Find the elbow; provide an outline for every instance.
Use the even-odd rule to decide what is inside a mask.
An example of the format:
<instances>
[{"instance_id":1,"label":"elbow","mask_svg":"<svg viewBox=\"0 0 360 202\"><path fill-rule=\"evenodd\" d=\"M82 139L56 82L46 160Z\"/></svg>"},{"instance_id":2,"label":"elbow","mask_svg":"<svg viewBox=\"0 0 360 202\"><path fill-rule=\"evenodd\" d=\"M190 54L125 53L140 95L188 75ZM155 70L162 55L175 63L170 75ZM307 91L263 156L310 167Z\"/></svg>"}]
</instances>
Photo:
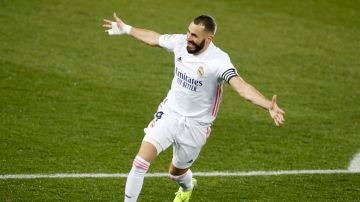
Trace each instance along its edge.
<instances>
[{"instance_id":1,"label":"elbow","mask_svg":"<svg viewBox=\"0 0 360 202\"><path fill-rule=\"evenodd\" d=\"M149 41L147 44L150 46L154 47L158 47L159 45L158 41L156 40L152 40L154 41Z\"/></svg>"},{"instance_id":2,"label":"elbow","mask_svg":"<svg viewBox=\"0 0 360 202\"><path fill-rule=\"evenodd\" d=\"M157 33L152 31L151 33L148 41L148 45L152 46L154 47L159 46L159 42L160 34Z\"/></svg>"}]
</instances>

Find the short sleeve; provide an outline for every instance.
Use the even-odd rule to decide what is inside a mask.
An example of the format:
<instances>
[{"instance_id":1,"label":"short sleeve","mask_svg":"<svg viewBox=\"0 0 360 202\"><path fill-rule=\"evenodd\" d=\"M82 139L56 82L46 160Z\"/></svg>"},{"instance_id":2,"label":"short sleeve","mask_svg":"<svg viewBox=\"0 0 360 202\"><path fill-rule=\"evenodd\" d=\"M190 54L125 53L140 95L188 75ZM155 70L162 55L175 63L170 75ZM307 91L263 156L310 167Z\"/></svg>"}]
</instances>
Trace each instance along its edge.
<instances>
[{"instance_id":1,"label":"short sleeve","mask_svg":"<svg viewBox=\"0 0 360 202\"><path fill-rule=\"evenodd\" d=\"M226 53L222 59L217 62L217 67L218 77L222 80L224 80L228 82L230 81L230 79L236 76L239 76L236 69L231 62L231 61L228 55Z\"/></svg>"},{"instance_id":2,"label":"short sleeve","mask_svg":"<svg viewBox=\"0 0 360 202\"><path fill-rule=\"evenodd\" d=\"M182 43L185 42L185 35L179 34L164 34L166 35L161 35L159 39L159 43L160 47L164 48L165 49L170 52L173 52L176 47L177 46Z\"/></svg>"}]
</instances>

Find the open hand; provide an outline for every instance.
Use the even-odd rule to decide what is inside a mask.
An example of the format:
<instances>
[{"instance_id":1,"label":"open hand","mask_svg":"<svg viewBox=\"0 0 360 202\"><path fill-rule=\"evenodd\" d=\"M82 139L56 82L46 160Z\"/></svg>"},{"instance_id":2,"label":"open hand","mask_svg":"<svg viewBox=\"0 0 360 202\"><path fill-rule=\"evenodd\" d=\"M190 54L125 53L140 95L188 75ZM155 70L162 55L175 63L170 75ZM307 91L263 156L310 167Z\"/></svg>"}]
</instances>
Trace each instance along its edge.
<instances>
[{"instance_id":1,"label":"open hand","mask_svg":"<svg viewBox=\"0 0 360 202\"><path fill-rule=\"evenodd\" d=\"M269 112L276 125L277 126L281 126L285 121L284 116L285 112L281 109L280 109L276 103L277 97L275 94L272 98L272 100L269 108Z\"/></svg>"},{"instance_id":2,"label":"open hand","mask_svg":"<svg viewBox=\"0 0 360 202\"><path fill-rule=\"evenodd\" d=\"M107 20L109 19L104 19L104 22L103 27L106 28L105 32L106 32L110 35L116 35L129 34L131 29L131 26L127 25L118 17L117 16L115 12L114 11L113 16L115 20L116 21Z\"/></svg>"}]
</instances>

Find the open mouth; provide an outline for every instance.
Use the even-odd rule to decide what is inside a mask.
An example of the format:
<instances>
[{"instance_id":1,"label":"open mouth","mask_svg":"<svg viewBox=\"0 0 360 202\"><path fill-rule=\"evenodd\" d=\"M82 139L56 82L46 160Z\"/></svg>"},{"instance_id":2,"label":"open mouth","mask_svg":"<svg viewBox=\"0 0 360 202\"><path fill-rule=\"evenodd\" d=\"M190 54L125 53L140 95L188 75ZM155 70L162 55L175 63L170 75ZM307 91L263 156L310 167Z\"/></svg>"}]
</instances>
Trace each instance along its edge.
<instances>
[{"instance_id":1,"label":"open mouth","mask_svg":"<svg viewBox=\"0 0 360 202\"><path fill-rule=\"evenodd\" d=\"M194 42L192 42L188 41L187 44L187 46L195 47L196 46Z\"/></svg>"}]
</instances>

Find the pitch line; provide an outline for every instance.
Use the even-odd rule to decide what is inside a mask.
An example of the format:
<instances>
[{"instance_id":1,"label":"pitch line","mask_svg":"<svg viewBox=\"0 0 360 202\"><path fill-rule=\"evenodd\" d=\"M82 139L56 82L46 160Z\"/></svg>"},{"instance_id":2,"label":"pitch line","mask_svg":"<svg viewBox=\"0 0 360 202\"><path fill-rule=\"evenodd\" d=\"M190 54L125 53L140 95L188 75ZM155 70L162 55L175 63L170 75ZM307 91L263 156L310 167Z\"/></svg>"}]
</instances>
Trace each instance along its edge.
<instances>
[{"instance_id":1,"label":"pitch line","mask_svg":"<svg viewBox=\"0 0 360 202\"><path fill-rule=\"evenodd\" d=\"M356 173L360 174L360 170L354 170L356 171L348 170L289 170L287 171L260 171L238 172L193 172L194 176L215 177L226 177L237 176L235 177L244 176L268 176L289 175L301 175L308 174L306 175L321 174L347 174ZM19 179L38 179L71 178L125 178L129 175L125 173L57 173L53 174L12 174L0 175L0 180ZM167 177L169 173L148 173L145 177Z\"/></svg>"}]
</instances>

